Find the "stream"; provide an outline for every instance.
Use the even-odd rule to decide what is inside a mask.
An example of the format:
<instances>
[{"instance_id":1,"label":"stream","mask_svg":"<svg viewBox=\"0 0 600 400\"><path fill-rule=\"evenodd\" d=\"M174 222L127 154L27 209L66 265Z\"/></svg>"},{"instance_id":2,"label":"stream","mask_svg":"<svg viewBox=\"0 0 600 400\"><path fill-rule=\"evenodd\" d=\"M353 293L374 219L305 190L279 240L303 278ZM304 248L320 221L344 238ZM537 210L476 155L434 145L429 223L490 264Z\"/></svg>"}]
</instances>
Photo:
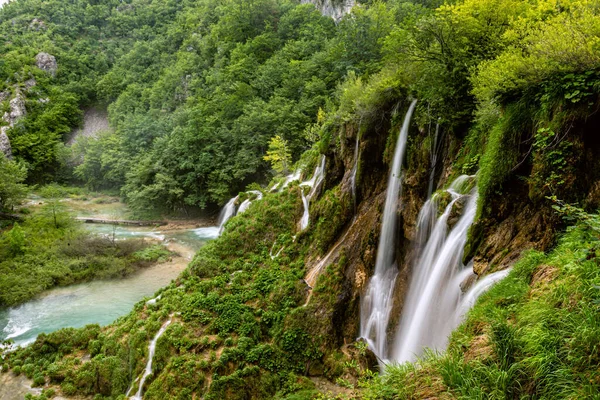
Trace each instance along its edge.
<instances>
[{"instance_id":1,"label":"stream","mask_svg":"<svg viewBox=\"0 0 600 400\"><path fill-rule=\"evenodd\" d=\"M152 297L157 290L167 285L183 271L197 250L210 240L218 236L219 227L209 227L190 229L172 229L161 231L162 228L117 226L96 224L85 224L85 228L100 235L114 236L116 240L128 238L147 238L155 242L161 242L170 250L176 253L169 261L151 266L125 278L116 280L95 281L51 289L45 292L37 298L17 306L0 310L0 340L12 339L15 345L23 346L33 342L39 334L52 332L67 327L82 327L88 324L108 325L118 318L129 313L133 308L134 304L146 297Z\"/></svg>"}]
</instances>

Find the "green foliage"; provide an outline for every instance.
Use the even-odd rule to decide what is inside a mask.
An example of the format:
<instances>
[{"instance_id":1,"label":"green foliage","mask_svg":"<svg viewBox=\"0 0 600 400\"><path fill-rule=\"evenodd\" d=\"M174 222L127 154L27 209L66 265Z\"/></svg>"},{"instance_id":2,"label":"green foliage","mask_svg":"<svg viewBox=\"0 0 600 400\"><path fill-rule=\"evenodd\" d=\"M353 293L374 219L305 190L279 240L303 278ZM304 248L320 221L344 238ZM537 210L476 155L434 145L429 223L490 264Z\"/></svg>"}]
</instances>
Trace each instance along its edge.
<instances>
[{"instance_id":1,"label":"green foliage","mask_svg":"<svg viewBox=\"0 0 600 400\"><path fill-rule=\"evenodd\" d=\"M132 254L133 258L138 260L148 262L163 262L167 261L171 253L161 245L155 244L138 251Z\"/></svg>"},{"instance_id":2,"label":"green foliage","mask_svg":"<svg viewBox=\"0 0 600 400\"><path fill-rule=\"evenodd\" d=\"M14 162L16 161L7 160L2 152L0 155L0 210L11 210L16 205L18 205L25 195L26 187L22 183L25 179L27 175L26 169L22 163Z\"/></svg>"},{"instance_id":3,"label":"green foliage","mask_svg":"<svg viewBox=\"0 0 600 400\"><path fill-rule=\"evenodd\" d=\"M278 135L270 139L269 146L267 153L263 158L265 161L269 161L272 167L277 173L282 174L286 174L289 172L289 168L291 160L291 155L289 150L287 141L283 139Z\"/></svg>"}]
</instances>

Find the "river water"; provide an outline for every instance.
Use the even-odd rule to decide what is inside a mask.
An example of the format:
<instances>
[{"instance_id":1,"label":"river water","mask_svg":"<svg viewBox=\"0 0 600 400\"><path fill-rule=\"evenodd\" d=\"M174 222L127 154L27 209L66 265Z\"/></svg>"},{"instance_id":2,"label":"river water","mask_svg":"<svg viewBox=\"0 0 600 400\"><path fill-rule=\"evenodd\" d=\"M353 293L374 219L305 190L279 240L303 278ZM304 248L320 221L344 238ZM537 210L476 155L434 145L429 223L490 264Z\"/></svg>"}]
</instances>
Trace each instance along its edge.
<instances>
[{"instance_id":1,"label":"river water","mask_svg":"<svg viewBox=\"0 0 600 400\"><path fill-rule=\"evenodd\" d=\"M161 241L171 250L179 254L170 261L152 266L126 278L117 280L96 281L49 290L39 297L16 307L0 310L0 340L12 339L16 345L25 345L34 341L40 333L49 333L65 327L82 327L88 324L106 325L131 311L135 303L146 297L151 297L159 289L169 284L185 268L195 252L208 241L217 237L219 227L164 231L137 227L133 228L118 226L114 232L116 239L143 237ZM85 227L95 232L112 236L114 227L108 225L92 224Z\"/></svg>"}]
</instances>

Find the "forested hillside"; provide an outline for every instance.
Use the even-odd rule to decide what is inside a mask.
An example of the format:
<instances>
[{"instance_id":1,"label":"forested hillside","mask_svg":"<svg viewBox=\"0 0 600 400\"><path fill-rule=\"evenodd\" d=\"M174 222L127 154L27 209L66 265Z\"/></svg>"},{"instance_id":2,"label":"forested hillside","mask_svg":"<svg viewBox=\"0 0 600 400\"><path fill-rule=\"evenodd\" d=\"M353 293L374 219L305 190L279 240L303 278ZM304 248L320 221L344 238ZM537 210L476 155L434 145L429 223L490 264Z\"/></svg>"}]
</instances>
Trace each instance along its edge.
<instances>
[{"instance_id":1,"label":"forested hillside","mask_svg":"<svg viewBox=\"0 0 600 400\"><path fill-rule=\"evenodd\" d=\"M0 159L0 205L7 213L20 202L26 185L55 181L117 191L135 211L186 212L226 205L218 238L200 249L180 278L106 328L95 325L40 335L32 345L4 355L3 373L24 374L45 390L39 397L82 396L97 399L257 399L594 398L599 391L600 275L598 256L600 189L600 2L596 0L421 0L359 1L340 21L321 14L349 2L273 0L94 1L17 0L0 8L0 96L11 153ZM107 107L112 130L65 145L68 136L89 107Z\"/></svg>"}]
</instances>

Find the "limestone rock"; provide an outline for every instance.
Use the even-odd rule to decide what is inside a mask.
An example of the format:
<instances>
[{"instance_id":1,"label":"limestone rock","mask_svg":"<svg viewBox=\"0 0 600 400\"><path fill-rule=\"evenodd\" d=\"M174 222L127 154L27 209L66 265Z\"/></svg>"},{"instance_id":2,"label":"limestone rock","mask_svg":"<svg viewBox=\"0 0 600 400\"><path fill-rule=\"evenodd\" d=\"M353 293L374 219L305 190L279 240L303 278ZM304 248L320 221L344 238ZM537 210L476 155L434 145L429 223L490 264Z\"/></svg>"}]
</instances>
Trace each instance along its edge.
<instances>
[{"instance_id":1,"label":"limestone rock","mask_svg":"<svg viewBox=\"0 0 600 400\"><path fill-rule=\"evenodd\" d=\"M44 21L40 19L36 18L35 18L30 22L29 27L30 29L38 31L41 29L45 29L46 27Z\"/></svg>"},{"instance_id":2,"label":"limestone rock","mask_svg":"<svg viewBox=\"0 0 600 400\"><path fill-rule=\"evenodd\" d=\"M37 83L35 79L36 78L30 78L24 82L26 89L29 89L35 86Z\"/></svg>"},{"instance_id":3,"label":"limestone rock","mask_svg":"<svg viewBox=\"0 0 600 400\"><path fill-rule=\"evenodd\" d=\"M5 113L3 117L4 121L8 123L10 127L14 126L17 120L26 114L25 102L21 94L17 93L16 97L11 100L9 104L10 110Z\"/></svg>"},{"instance_id":4,"label":"limestone rock","mask_svg":"<svg viewBox=\"0 0 600 400\"><path fill-rule=\"evenodd\" d=\"M2 119L2 120L9 125L0 127L0 150L8 159L12 159L12 148L7 133L8 129L12 128L18 119L26 114L26 109L24 99L20 92L17 92L16 97L9 101L9 111L5 112Z\"/></svg>"},{"instance_id":5,"label":"limestone rock","mask_svg":"<svg viewBox=\"0 0 600 400\"><path fill-rule=\"evenodd\" d=\"M57 69L57 65L56 58L50 54L43 52L41 52L36 55L36 63L37 67L51 74L52 77L54 77L56 73Z\"/></svg>"},{"instance_id":6,"label":"limestone rock","mask_svg":"<svg viewBox=\"0 0 600 400\"><path fill-rule=\"evenodd\" d=\"M328 16L332 18L337 22L341 20L343 16L349 13L355 4L355 0L301 0L301 4L310 3L314 4L317 9L320 10L323 15Z\"/></svg>"},{"instance_id":7,"label":"limestone rock","mask_svg":"<svg viewBox=\"0 0 600 400\"><path fill-rule=\"evenodd\" d=\"M6 134L7 127L3 127L1 128L0 129L0 151L4 154L7 159L12 159L12 150L10 142L8 137Z\"/></svg>"}]
</instances>

